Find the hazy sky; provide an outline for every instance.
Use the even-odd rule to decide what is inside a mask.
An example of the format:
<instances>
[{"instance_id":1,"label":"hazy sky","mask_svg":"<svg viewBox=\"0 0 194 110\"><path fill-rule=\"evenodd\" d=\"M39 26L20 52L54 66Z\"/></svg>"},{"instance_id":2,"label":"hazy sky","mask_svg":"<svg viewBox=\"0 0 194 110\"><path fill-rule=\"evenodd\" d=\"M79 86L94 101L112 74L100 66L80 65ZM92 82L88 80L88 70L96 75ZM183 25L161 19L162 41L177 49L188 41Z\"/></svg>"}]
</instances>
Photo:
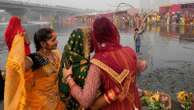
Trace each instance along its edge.
<instances>
[{"instance_id":1,"label":"hazy sky","mask_svg":"<svg viewBox=\"0 0 194 110\"><path fill-rule=\"evenodd\" d=\"M27 1L37 3L46 4L59 5L71 7L86 9L90 9L105 10L114 10L118 4L122 2L131 4L132 5L135 7L140 8L138 7L147 8L154 7L158 7L158 5L162 5L172 3L176 3L181 2L179 3L186 2L193 2L194 4L194 0L14 0L17 1Z\"/></svg>"}]
</instances>

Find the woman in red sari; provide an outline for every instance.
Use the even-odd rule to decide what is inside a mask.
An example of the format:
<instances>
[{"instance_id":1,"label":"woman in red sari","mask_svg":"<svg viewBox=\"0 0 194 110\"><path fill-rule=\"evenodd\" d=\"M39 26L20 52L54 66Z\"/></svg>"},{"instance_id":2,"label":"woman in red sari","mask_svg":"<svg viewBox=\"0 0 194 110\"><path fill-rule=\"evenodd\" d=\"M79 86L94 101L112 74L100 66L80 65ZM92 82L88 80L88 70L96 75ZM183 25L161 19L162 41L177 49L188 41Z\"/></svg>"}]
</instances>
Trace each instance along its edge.
<instances>
[{"instance_id":1,"label":"woman in red sari","mask_svg":"<svg viewBox=\"0 0 194 110\"><path fill-rule=\"evenodd\" d=\"M115 26L111 21L104 17L96 19L93 25L93 36L92 40L95 52L95 54L91 61L91 63L87 77L83 89L76 85L71 76L71 69L65 70L64 73L66 81L71 89L71 93L74 98L77 99L80 104L85 108L94 108L90 105L100 106L102 110L141 110L140 104L140 100L137 89L136 84L136 76L138 71L137 58L136 54L132 49L128 47L124 47L120 45L120 37L118 32ZM102 94L96 102L94 102L97 94L97 90L101 87Z\"/></svg>"},{"instance_id":2,"label":"woman in red sari","mask_svg":"<svg viewBox=\"0 0 194 110\"><path fill-rule=\"evenodd\" d=\"M17 34L21 33L24 34L25 40L25 46L24 44L25 48L25 54L28 55L30 54L30 49L29 45L30 43L25 35L26 35L25 29L22 27L21 20L20 18L16 16L12 16L9 21L7 28L5 29L4 38L5 36L5 41L7 45L9 51L10 51L13 40L16 35Z\"/></svg>"}]
</instances>

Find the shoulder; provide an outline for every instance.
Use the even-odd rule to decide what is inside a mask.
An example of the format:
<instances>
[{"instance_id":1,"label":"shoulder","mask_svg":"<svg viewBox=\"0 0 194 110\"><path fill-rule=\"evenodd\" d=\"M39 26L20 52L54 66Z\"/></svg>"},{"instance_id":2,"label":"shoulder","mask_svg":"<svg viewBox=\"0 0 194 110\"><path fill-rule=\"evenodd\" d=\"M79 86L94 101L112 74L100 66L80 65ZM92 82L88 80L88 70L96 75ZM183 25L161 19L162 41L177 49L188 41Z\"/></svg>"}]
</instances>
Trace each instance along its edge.
<instances>
[{"instance_id":1,"label":"shoulder","mask_svg":"<svg viewBox=\"0 0 194 110\"><path fill-rule=\"evenodd\" d=\"M33 66L33 61L31 57L27 56L25 56L25 69L28 70Z\"/></svg>"},{"instance_id":2,"label":"shoulder","mask_svg":"<svg viewBox=\"0 0 194 110\"><path fill-rule=\"evenodd\" d=\"M92 63L90 65L91 70L92 69L94 69L99 71L100 69L98 66Z\"/></svg>"},{"instance_id":3,"label":"shoulder","mask_svg":"<svg viewBox=\"0 0 194 110\"><path fill-rule=\"evenodd\" d=\"M25 60L28 64L29 63L33 65L33 61L31 57L29 56L25 56Z\"/></svg>"},{"instance_id":4,"label":"shoulder","mask_svg":"<svg viewBox=\"0 0 194 110\"><path fill-rule=\"evenodd\" d=\"M91 63L89 69L89 71L88 71L91 76L93 76L98 77L101 73L102 72L100 68L101 67L99 67L96 65Z\"/></svg>"},{"instance_id":5,"label":"shoulder","mask_svg":"<svg viewBox=\"0 0 194 110\"><path fill-rule=\"evenodd\" d=\"M32 62L32 67L31 65L33 71L34 70L35 70L49 63L49 61L45 59L40 55L37 53L31 53L30 55L26 56L27 62L27 63Z\"/></svg>"},{"instance_id":6,"label":"shoulder","mask_svg":"<svg viewBox=\"0 0 194 110\"><path fill-rule=\"evenodd\" d=\"M130 47L123 47L123 49L127 51L129 54L130 56L131 54L131 56L136 58L137 56L136 52Z\"/></svg>"},{"instance_id":7,"label":"shoulder","mask_svg":"<svg viewBox=\"0 0 194 110\"><path fill-rule=\"evenodd\" d=\"M53 53L58 57L61 59L62 55L61 51L59 49L55 49L54 51L53 49Z\"/></svg>"}]
</instances>

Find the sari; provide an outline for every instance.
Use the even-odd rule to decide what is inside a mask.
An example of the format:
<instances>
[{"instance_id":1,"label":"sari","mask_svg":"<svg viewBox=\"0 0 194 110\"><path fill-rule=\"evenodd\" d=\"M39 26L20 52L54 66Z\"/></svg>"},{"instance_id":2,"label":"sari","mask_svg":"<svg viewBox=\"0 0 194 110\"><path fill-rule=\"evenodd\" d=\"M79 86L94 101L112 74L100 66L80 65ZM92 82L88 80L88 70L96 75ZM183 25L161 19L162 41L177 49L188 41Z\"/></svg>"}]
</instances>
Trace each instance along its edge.
<instances>
[{"instance_id":1,"label":"sari","mask_svg":"<svg viewBox=\"0 0 194 110\"><path fill-rule=\"evenodd\" d=\"M26 95L27 93L25 109L28 110L63 110L65 109L65 105L64 104L61 100L59 95L58 86L58 82L57 78L60 65L60 58L61 60L60 54L58 50L53 50L52 53L54 56L56 60L55 62L50 62L50 61L39 54L37 53L33 53L28 56L34 61L32 62L34 62L31 70L28 71L25 76L26 86Z\"/></svg>"},{"instance_id":2,"label":"sari","mask_svg":"<svg viewBox=\"0 0 194 110\"><path fill-rule=\"evenodd\" d=\"M24 108L26 96L25 84L24 73L24 65L25 59L24 61L25 56L24 49L24 37L18 34L17 34L13 40L12 47L10 48L10 52L9 52L6 64L6 72L5 83L4 100L4 110L23 110Z\"/></svg>"},{"instance_id":3,"label":"sari","mask_svg":"<svg viewBox=\"0 0 194 110\"><path fill-rule=\"evenodd\" d=\"M136 86L137 64L137 57L135 52L129 47L124 47L120 45L120 37L118 32L116 28L113 23L111 23L107 18L101 17L103 18L97 18L93 26L93 39L92 39L95 51L95 55L92 59L92 63L97 66L102 70L106 70L100 74L102 90L102 93L107 94L109 94L105 96L110 96L109 91L109 90L113 90L116 95L117 99L117 100L108 100L111 101L108 105L102 108L102 110L140 110L141 108L140 103L140 99L138 93L137 87ZM116 73L111 72L108 70L114 71ZM119 77L120 77L124 77L120 79ZM118 77L114 77L114 76L118 76ZM112 98L108 97L108 99ZM127 71L129 72L124 72Z\"/></svg>"},{"instance_id":4,"label":"sari","mask_svg":"<svg viewBox=\"0 0 194 110\"><path fill-rule=\"evenodd\" d=\"M7 110L64 110L65 106L61 100L60 100L57 83L57 73L58 73L60 57L59 52L53 50L53 54L55 54L57 60L56 62L51 64L48 60L47 62L43 57L40 61L34 61L33 59L33 65L37 65L38 63L36 62L40 62L44 64L38 67L36 66L32 66L32 69L26 72L25 69L25 58L27 58L24 51L24 38L21 34L17 34L14 38L12 46L9 53L6 65L6 76L5 83L4 104L4 109Z\"/></svg>"},{"instance_id":5,"label":"sari","mask_svg":"<svg viewBox=\"0 0 194 110\"><path fill-rule=\"evenodd\" d=\"M22 27L20 18L16 16L12 16L10 20L9 21L8 25L5 30L4 37L5 37L5 41L9 51L10 51L10 50L12 46L13 39L15 38L16 34L21 33L25 34L23 33L25 33L25 29ZM26 55L29 55L30 54L30 50L29 43L25 42L24 41L25 50L24 50ZM21 36L24 37L26 36Z\"/></svg>"},{"instance_id":6,"label":"sari","mask_svg":"<svg viewBox=\"0 0 194 110\"><path fill-rule=\"evenodd\" d=\"M85 79L86 78L89 67L90 50L89 41L89 29L81 29L80 28L73 30L73 32L71 34L67 44L66 44L64 48L63 57L62 57L64 61L63 60L62 64L65 63L65 68L68 68L71 64L72 66L73 75L72 76L76 83L81 87L85 86L84 85ZM61 97L63 101L64 100L68 110L77 110L81 109L80 105L70 94L70 89L68 85L63 81L62 82L63 77L63 73L62 70L59 74L59 89L61 93Z\"/></svg>"}]
</instances>

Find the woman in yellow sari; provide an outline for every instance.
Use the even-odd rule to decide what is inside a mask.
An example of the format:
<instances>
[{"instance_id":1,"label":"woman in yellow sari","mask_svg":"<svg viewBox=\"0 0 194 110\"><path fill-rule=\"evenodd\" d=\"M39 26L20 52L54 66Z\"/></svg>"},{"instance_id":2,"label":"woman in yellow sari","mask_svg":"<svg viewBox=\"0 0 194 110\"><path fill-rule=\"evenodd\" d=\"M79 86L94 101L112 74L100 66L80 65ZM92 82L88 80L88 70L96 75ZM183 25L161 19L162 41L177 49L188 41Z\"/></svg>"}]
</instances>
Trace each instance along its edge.
<instances>
[{"instance_id":1,"label":"woman in yellow sari","mask_svg":"<svg viewBox=\"0 0 194 110\"><path fill-rule=\"evenodd\" d=\"M29 56L25 57L24 50L24 46L23 39L22 34L16 36L13 43L11 50L8 57L7 66L7 70L5 86L5 110L64 110L65 108L64 103L60 99L59 95L57 82L58 82L57 78L57 74L59 70L60 64L60 60L61 58L59 53L57 50L57 39L56 41L57 35L53 30L49 28L42 28L36 32L34 36L34 40L36 48L36 52L29 55Z\"/></svg>"}]
</instances>

